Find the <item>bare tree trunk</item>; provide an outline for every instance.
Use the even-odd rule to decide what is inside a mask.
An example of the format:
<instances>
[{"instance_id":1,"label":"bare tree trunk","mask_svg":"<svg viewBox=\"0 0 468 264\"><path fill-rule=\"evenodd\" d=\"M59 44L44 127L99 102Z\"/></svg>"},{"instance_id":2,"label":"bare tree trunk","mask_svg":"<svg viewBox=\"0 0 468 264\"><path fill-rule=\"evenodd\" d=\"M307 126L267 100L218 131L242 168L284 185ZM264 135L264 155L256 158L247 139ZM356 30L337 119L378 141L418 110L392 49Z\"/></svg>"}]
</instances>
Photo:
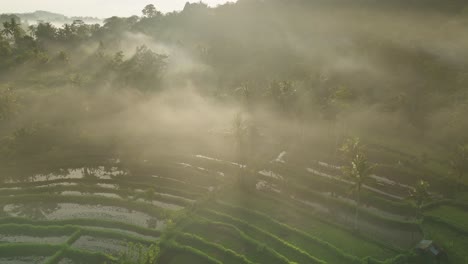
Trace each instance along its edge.
<instances>
[{"instance_id":1,"label":"bare tree trunk","mask_svg":"<svg viewBox=\"0 0 468 264\"><path fill-rule=\"evenodd\" d=\"M359 214L360 198L360 188L358 188L357 191L357 201L355 209L355 214L354 229L357 230L358 228L358 218Z\"/></svg>"}]
</instances>

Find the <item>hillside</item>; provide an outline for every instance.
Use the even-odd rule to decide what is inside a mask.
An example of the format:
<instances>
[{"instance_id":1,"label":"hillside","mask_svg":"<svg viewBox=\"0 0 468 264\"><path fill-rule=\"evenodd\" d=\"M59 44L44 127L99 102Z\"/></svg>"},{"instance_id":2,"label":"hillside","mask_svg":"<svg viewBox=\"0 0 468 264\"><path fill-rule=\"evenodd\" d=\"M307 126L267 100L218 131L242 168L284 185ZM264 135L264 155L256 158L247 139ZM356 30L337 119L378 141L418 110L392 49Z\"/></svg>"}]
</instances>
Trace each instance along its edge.
<instances>
[{"instance_id":1,"label":"hillside","mask_svg":"<svg viewBox=\"0 0 468 264\"><path fill-rule=\"evenodd\" d=\"M10 16L4 16L0 42L0 263L248 263L328 263L332 264L367 263L396 264L464 263L467 259L468 179L468 49L466 5L464 1L287 0L241 0L211 8L202 3L186 4L182 11L163 14L153 4L143 7L142 16L112 17L96 24L43 11L17 15L22 20L45 20L28 28ZM416 249L420 240L432 240L440 255Z\"/></svg>"}]
</instances>

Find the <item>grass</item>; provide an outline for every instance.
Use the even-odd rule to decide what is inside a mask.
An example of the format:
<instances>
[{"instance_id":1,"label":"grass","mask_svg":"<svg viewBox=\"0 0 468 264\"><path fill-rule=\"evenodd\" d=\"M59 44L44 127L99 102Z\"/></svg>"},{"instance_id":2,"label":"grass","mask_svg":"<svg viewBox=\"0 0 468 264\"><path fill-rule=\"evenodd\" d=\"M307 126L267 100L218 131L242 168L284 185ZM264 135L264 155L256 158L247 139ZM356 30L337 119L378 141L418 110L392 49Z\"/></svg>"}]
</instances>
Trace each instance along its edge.
<instances>
[{"instance_id":1,"label":"grass","mask_svg":"<svg viewBox=\"0 0 468 264\"><path fill-rule=\"evenodd\" d=\"M450 227L444 225L433 221L425 221L421 224L427 239L432 239L444 249L448 255L449 260L453 263L462 264L468 264L468 251L466 250L468 247L468 236L450 228Z\"/></svg>"},{"instance_id":2,"label":"grass","mask_svg":"<svg viewBox=\"0 0 468 264\"><path fill-rule=\"evenodd\" d=\"M54 253L62 248L62 245L39 244L33 243L10 243L6 244L0 244L0 256L5 257L33 256L50 256L54 254Z\"/></svg>"},{"instance_id":3,"label":"grass","mask_svg":"<svg viewBox=\"0 0 468 264\"><path fill-rule=\"evenodd\" d=\"M74 243L80 238L82 234L81 230L78 229L77 231L72 234L66 242L66 244L70 246Z\"/></svg>"},{"instance_id":4,"label":"grass","mask_svg":"<svg viewBox=\"0 0 468 264\"><path fill-rule=\"evenodd\" d=\"M219 222L195 221L186 231L191 232L213 243L217 243L226 248L234 251L241 255L243 255L255 263L289 263L289 260L271 248L260 242L254 239L236 227L227 223Z\"/></svg>"},{"instance_id":5,"label":"grass","mask_svg":"<svg viewBox=\"0 0 468 264\"><path fill-rule=\"evenodd\" d=\"M394 263L391 258L402 252L396 251L384 241L378 241L353 231L351 227L336 224L320 215L313 213L308 207L290 199L285 195L243 192L235 188L225 188L218 202L209 201L207 192L196 179L203 174L196 169L182 168L175 171L184 171L188 175L180 175L173 178L182 179L187 183L181 183L172 179L135 177L133 182L128 178L105 180L98 179L58 180L53 182L77 182L78 186L66 186L33 188L47 183L24 183L25 189L2 191L2 203L33 203L37 201L46 202L68 202L84 204L100 204L118 206L144 212L159 218L170 218L176 221L177 230L170 236L161 236L161 263L176 264L188 263L199 264L210 263L214 264L293 263L321 264ZM10 217L0 218L0 233L44 236L54 234L68 235L68 244L60 245L40 245L37 250L50 257L47 264L54 264L64 257L80 263L94 263L112 262L116 259L104 253L94 253L69 247L81 236L86 235L115 239L148 245L156 242L148 238L100 228L122 229L147 236L159 237L166 232L114 221L94 219L77 219L44 221ZM203 197L203 192L207 201L198 203L193 215L188 215L189 208L176 213L146 203L105 197L87 196L60 196L52 193L67 190L71 191L102 192L122 194L132 189L151 189L193 199ZM462 247L468 247L466 238L457 234L455 230L436 222L426 221L423 229L429 236L442 241L444 247L450 248L450 253L457 252L453 263L465 263L466 259ZM451 225L462 223L458 227L468 230L468 226L462 219L468 219L468 214L455 207L448 205L428 209L427 214L439 218L444 216L443 221ZM340 210L352 211L353 207L335 200L331 201L310 189L322 190L320 186L311 186L307 184L302 193L303 198L328 206L335 206ZM405 203L388 200L367 192L363 199L373 200L378 199L379 209L395 212L409 212L413 209ZM294 176L294 187L299 187L305 183L322 182L327 188L345 191L346 186L318 178L309 181L310 175L303 168L301 173ZM398 221L363 212L360 217L390 226L414 228L418 223ZM187 205L187 200L155 194L153 198L164 201ZM95 186L96 183L119 184L127 189L108 189ZM23 244L21 256L35 253L33 247L37 244ZM8 249L16 255L21 249L15 245L3 248L0 244L0 255ZM186 216L185 225L180 226L180 216ZM292 166L292 172L300 169ZM208 174L203 181L212 177ZM202 160L198 163L208 162Z\"/></svg>"},{"instance_id":6,"label":"grass","mask_svg":"<svg viewBox=\"0 0 468 264\"><path fill-rule=\"evenodd\" d=\"M0 224L0 234L5 235L13 235L15 236L24 235L41 237L50 236L67 236L72 234L76 231L76 227L70 226L62 226L58 225L52 226L37 226L29 224L16 224L13 223L9 224Z\"/></svg>"},{"instance_id":7,"label":"grass","mask_svg":"<svg viewBox=\"0 0 468 264\"><path fill-rule=\"evenodd\" d=\"M300 208L285 202L268 200L259 195L248 195L234 192L223 196L226 201L235 207L216 207L224 212L245 220L254 225L261 226L271 232L289 241L294 237L287 237L291 232L286 228L282 227L278 223L297 229L309 234L344 250L348 254L362 258L368 256L372 256L381 259L389 258L395 255L395 252L389 248L384 247L361 237L344 229L328 223L319 219L314 215ZM249 214L249 210L258 212Z\"/></svg>"},{"instance_id":8,"label":"grass","mask_svg":"<svg viewBox=\"0 0 468 264\"><path fill-rule=\"evenodd\" d=\"M306 188L296 189L295 195L299 198L309 201L319 202L320 204L330 208L335 208L341 211L345 211L349 214L354 214L355 209L355 205L349 203L339 199L321 194L310 190ZM367 210L361 206L358 210L360 211L360 217L377 224L389 227L398 228L408 230L413 230L418 229L418 223L414 222L401 220L393 219L388 218L377 213L371 212ZM412 209L413 213L417 209L411 208L408 204L408 209ZM287 199L290 197L284 197Z\"/></svg>"},{"instance_id":9,"label":"grass","mask_svg":"<svg viewBox=\"0 0 468 264\"><path fill-rule=\"evenodd\" d=\"M341 195L342 196L348 196L350 190L348 186L334 179L327 179L320 177L312 177L310 173L306 171L305 167L297 167L289 164L285 165L281 164L276 166L275 171L279 172L282 175L288 175L290 178L294 186L301 186L302 188L307 187L307 189L319 192L333 192ZM380 209L396 214L407 215L411 216L414 215L414 210L408 203L404 203L398 200L390 199L387 197L364 189L361 194L361 202Z\"/></svg>"},{"instance_id":10,"label":"grass","mask_svg":"<svg viewBox=\"0 0 468 264\"><path fill-rule=\"evenodd\" d=\"M184 264L188 263L193 264L223 264L219 261L201 251L188 246L181 245L172 240L170 241L163 241L160 245L162 249L161 255L158 259L159 263L170 264Z\"/></svg>"},{"instance_id":11,"label":"grass","mask_svg":"<svg viewBox=\"0 0 468 264\"><path fill-rule=\"evenodd\" d=\"M85 228L77 226L66 225L62 226L36 226L29 224L0 224L0 234L43 236L59 235L64 236L69 236L65 244L59 245L35 244L29 244L25 243L17 244L13 243L9 244L0 244L0 256L10 257L30 255L37 256L52 256L45 262L48 264L54 264L64 257L70 258L76 260L80 263L94 263L99 264L105 261L113 261L112 257L101 253L93 253L86 251L70 248L72 244L82 236L87 235L98 237L110 238L147 245L153 244L156 241L153 241L114 231L89 228Z\"/></svg>"},{"instance_id":12,"label":"grass","mask_svg":"<svg viewBox=\"0 0 468 264\"><path fill-rule=\"evenodd\" d=\"M103 263L111 263L116 261L116 259L106 254L105 254L98 252L90 252L69 247L67 247L64 251L62 258L68 258L72 260L76 263L100 264Z\"/></svg>"},{"instance_id":13,"label":"grass","mask_svg":"<svg viewBox=\"0 0 468 264\"><path fill-rule=\"evenodd\" d=\"M243 220L224 214L209 210L204 210L203 215L213 220L226 222L245 232L264 245L272 248L279 253L293 261L300 263L322 263L325 261L331 263L350 263L357 262L357 259L352 256L348 256L339 251L328 248L318 241L308 241L303 244L298 245L288 239L280 237L254 225L251 225L249 219L242 218ZM312 248L311 252L308 252L304 247Z\"/></svg>"},{"instance_id":14,"label":"grass","mask_svg":"<svg viewBox=\"0 0 468 264\"><path fill-rule=\"evenodd\" d=\"M108 193L120 195L121 197L125 197L128 195L144 196L144 193L129 193L124 190L115 190L96 186L84 185L76 185L72 186L55 186L39 188L24 189L18 190L10 190L2 191L2 195L10 194L11 195L17 195L22 193L26 193L29 195L33 194L38 195L50 194L59 193L65 191L75 191L82 192L84 196L85 194L88 195L95 193ZM182 198L170 196L163 195L155 192L156 193L151 193L151 199L171 204L182 206L187 206L192 204L186 200Z\"/></svg>"},{"instance_id":15,"label":"grass","mask_svg":"<svg viewBox=\"0 0 468 264\"><path fill-rule=\"evenodd\" d=\"M225 264L254 264L254 262L248 260L245 256L241 255L236 252L226 248L216 243L211 243L206 241L202 238L191 234L183 233L185 234L179 234L176 239L177 242L183 245L189 245L209 255L214 257L218 260Z\"/></svg>"},{"instance_id":16,"label":"grass","mask_svg":"<svg viewBox=\"0 0 468 264\"><path fill-rule=\"evenodd\" d=\"M468 233L468 212L462 210L456 207L446 205L442 205L425 212L426 215L432 216L438 218L446 223L463 230Z\"/></svg>"}]
</instances>

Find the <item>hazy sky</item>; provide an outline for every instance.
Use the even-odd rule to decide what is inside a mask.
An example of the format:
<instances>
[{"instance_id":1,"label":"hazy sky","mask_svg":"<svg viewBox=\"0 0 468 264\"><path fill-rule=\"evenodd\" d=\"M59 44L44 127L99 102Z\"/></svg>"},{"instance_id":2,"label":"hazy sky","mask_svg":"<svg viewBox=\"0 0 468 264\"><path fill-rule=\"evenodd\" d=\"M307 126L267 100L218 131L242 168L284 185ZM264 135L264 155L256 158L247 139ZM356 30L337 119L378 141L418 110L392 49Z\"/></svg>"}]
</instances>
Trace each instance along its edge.
<instances>
[{"instance_id":1,"label":"hazy sky","mask_svg":"<svg viewBox=\"0 0 468 264\"><path fill-rule=\"evenodd\" d=\"M86 16L109 17L115 15L122 16L139 15L144 6L151 3L155 5L159 11L166 12L176 10L181 10L184 6L186 2L199 2L199 0L72 0L16 0L10 1L4 0L0 0L0 13L16 13L31 12L37 10L43 10L60 13L69 16ZM215 6L227 2L235 2L235 0L202 0L211 6Z\"/></svg>"}]
</instances>

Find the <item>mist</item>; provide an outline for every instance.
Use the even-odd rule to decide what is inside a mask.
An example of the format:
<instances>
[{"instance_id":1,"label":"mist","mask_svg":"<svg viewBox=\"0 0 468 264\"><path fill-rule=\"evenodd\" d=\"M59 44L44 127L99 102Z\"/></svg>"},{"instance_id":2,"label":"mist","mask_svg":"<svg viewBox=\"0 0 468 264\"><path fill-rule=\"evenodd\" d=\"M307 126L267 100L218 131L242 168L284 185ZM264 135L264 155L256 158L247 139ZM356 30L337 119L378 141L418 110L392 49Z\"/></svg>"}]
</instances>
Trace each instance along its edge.
<instances>
[{"instance_id":1,"label":"mist","mask_svg":"<svg viewBox=\"0 0 468 264\"><path fill-rule=\"evenodd\" d=\"M148 222L129 216L111 216L129 221L116 228L129 229L147 237L102 233L102 237L141 242L145 249L139 253L157 256L151 263L177 263L177 257L211 259L223 263L288 263L450 263L459 263L468 256L459 247L467 243L466 225L458 223L466 219L468 136L468 59L467 4L463 2L413 1L280 1L240 0L236 2L219 1L186 3L162 1L154 5L115 2L107 9L86 3L66 15L108 17L99 24L74 18L63 25L44 20L34 24L22 23L22 14L1 14L0 58L0 173L5 199L1 216L48 221L72 221L80 240L88 233L77 219L85 218L110 220L92 211L67 215L69 204L119 207L148 215ZM71 3L19 3L1 6L7 10L45 9L60 12ZM62 205L30 215L21 208L38 202ZM95 255L95 262L125 259L126 255L113 254ZM85 245L81 256L94 247L90 241L70 240L70 246ZM443 254L434 256L424 250L425 241ZM73 251L62 250L62 259L73 259ZM99 227L118 224L102 222ZM117 186L110 192L106 185Z\"/></svg>"}]
</instances>

